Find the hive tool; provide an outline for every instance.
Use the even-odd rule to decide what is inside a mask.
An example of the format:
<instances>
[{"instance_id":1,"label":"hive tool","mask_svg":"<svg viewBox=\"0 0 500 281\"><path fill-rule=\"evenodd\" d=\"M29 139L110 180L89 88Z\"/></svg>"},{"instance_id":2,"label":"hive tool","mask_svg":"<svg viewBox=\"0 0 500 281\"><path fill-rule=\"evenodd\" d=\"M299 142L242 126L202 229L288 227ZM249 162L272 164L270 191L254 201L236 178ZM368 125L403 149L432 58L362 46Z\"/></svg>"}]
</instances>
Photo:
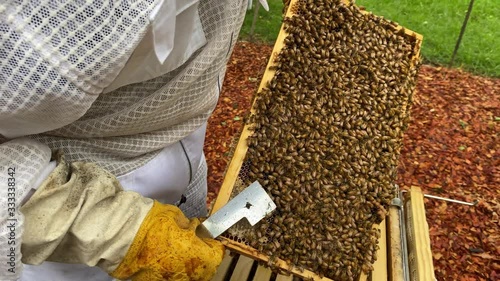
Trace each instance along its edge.
<instances>
[{"instance_id":1,"label":"hive tool","mask_svg":"<svg viewBox=\"0 0 500 281\"><path fill-rule=\"evenodd\" d=\"M197 236L205 238L216 238L225 231L243 218L246 218L252 226L271 213L275 210L276 206L270 197L262 187L259 182L255 181L216 212L207 218L196 230Z\"/></svg>"}]
</instances>

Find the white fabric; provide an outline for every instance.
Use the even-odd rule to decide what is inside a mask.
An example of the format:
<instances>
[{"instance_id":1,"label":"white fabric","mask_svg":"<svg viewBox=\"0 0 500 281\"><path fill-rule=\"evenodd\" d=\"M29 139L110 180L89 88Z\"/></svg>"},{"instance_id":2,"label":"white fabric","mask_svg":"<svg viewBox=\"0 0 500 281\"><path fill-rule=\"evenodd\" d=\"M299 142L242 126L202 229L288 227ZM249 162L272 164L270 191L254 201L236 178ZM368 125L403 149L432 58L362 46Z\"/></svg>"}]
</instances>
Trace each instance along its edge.
<instances>
[{"instance_id":1,"label":"white fabric","mask_svg":"<svg viewBox=\"0 0 500 281\"><path fill-rule=\"evenodd\" d=\"M125 175L117 177L124 190L137 192L146 197L151 198L165 204L174 204L178 202L186 192L186 188L193 180L195 174L201 165L206 129L206 124L205 124L183 140L165 148L154 158L143 166ZM29 193L23 198L23 202L28 200L40 184L44 181L57 165L56 161L50 161L41 168L39 175L32 185Z\"/></svg>"},{"instance_id":2,"label":"white fabric","mask_svg":"<svg viewBox=\"0 0 500 281\"><path fill-rule=\"evenodd\" d=\"M205 123L216 105L227 60L236 41L245 11L247 1L221 0L203 0L197 8L207 43L178 68L164 75L144 82L127 85L105 94L99 95L85 115L68 125L46 133L31 136L53 148L61 148L69 161L91 161L97 163L119 177L145 164L153 158L165 147L182 139Z\"/></svg>"},{"instance_id":3,"label":"white fabric","mask_svg":"<svg viewBox=\"0 0 500 281\"><path fill-rule=\"evenodd\" d=\"M35 182L33 183L32 187L35 191L37 188L37 187L41 185L41 184L49 175L55 168L57 164L57 162L55 161L50 161L41 171Z\"/></svg>"},{"instance_id":4,"label":"white fabric","mask_svg":"<svg viewBox=\"0 0 500 281\"><path fill-rule=\"evenodd\" d=\"M154 46L154 51L161 65L163 63L170 53L174 46L174 40L176 25L176 6L175 0L162 0L155 9L151 13L149 18L152 23L152 27L148 33L152 32L153 36ZM157 16L159 12L160 16Z\"/></svg>"},{"instance_id":5,"label":"white fabric","mask_svg":"<svg viewBox=\"0 0 500 281\"><path fill-rule=\"evenodd\" d=\"M104 91L106 93L114 90L122 86L148 80L159 76L169 72L183 64L191 57L193 53L206 44L206 40L198 12L198 7L199 1L191 0L192 1L168 0L159 5L158 10L154 10L151 16L152 26L148 31L119 75Z\"/></svg>"},{"instance_id":6,"label":"white fabric","mask_svg":"<svg viewBox=\"0 0 500 281\"><path fill-rule=\"evenodd\" d=\"M58 162L54 161L50 161L50 162L43 166L38 176L31 186L31 188L27 194L22 200L21 205L23 205L33 194L36 190L55 168Z\"/></svg>"},{"instance_id":7,"label":"white fabric","mask_svg":"<svg viewBox=\"0 0 500 281\"><path fill-rule=\"evenodd\" d=\"M44 132L64 126L82 117L102 91L115 79L146 32L150 24L148 20L149 15L160 0L138 1L107 1L103 0L89 1L71 1L63 2L48 0L3 0L0 9L0 93L0 134L9 138Z\"/></svg>"},{"instance_id":8,"label":"white fabric","mask_svg":"<svg viewBox=\"0 0 500 281\"><path fill-rule=\"evenodd\" d=\"M201 0L196 9L188 7L177 16L200 15L192 21L192 26L176 24L176 28L184 28L198 32L186 32L188 45L192 42L199 43L176 51L177 41L161 67L168 66L172 71L157 69L144 71L164 74L146 81L140 81L109 91L112 84L121 75L127 73L127 64L134 61L135 51L151 29L150 16L160 2L156 0L136 1L121 0L117 1L100 0L92 1L14 0L0 2L0 155L20 154L18 164L22 171L29 171L29 175L22 174L23 180L31 183L23 186L22 198L33 180L50 158L50 152L35 146L29 146L13 151L4 145L8 139L26 135L47 145L52 149L61 149L69 162L79 161L94 162L110 171L116 176L125 175L145 165L165 149L190 135L206 122L216 104L225 71L225 65L235 43L245 14L246 0ZM206 165L201 157L200 166L188 191L202 190L202 179L206 179ZM7 266L3 261L0 265L0 279L4 278ZM44 279L43 270L36 273L31 281ZM77 280L73 276L68 279L53 276L52 280ZM81 280L92 280L90 276L82 273ZM186 143L186 151L196 150ZM0 205L5 203L6 196L1 196Z\"/></svg>"},{"instance_id":9,"label":"white fabric","mask_svg":"<svg viewBox=\"0 0 500 281\"><path fill-rule=\"evenodd\" d=\"M206 40L197 10L199 1L193 0L188 1L174 0L160 1L154 6L149 17L152 27L147 29L146 33L132 55L127 61L123 69L118 69L119 75L104 89L93 91L97 94L100 91L109 92L122 86L151 79L169 72L183 64L193 53L206 43ZM28 68L43 69L49 68L42 63L41 67L35 64L36 58L32 59L14 56L10 57L0 51L0 57L10 64L3 66L2 70L7 73L13 71L16 65L23 63L29 64L25 68L19 66L24 75L31 75L36 78L26 82L26 91L35 90L40 92L39 99L50 99L50 103L39 102L35 108L17 109L23 111L22 114L8 114L11 116L4 116L0 113L0 121L4 121L4 125L0 127L0 134L10 138L42 132L65 125L81 117L98 96L94 95L87 95L80 89L73 89L80 92L79 105L72 110L68 109L56 96L50 97L56 93L40 95L49 89L38 88L35 84L30 82L39 80L37 73L29 73ZM43 117L48 120L47 124L40 124L40 121L35 119L40 111L51 114ZM59 84L67 82L65 76L57 80L57 73L50 73L48 78L55 80ZM10 26L0 24L0 30L6 38L10 31ZM40 82L43 87L49 87L52 83L48 79ZM19 89L10 89L4 85L5 91L11 91L10 95L14 95L13 91L19 91ZM25 47L21 41L21 46L30 52L33 52L27 42ZM4 101L0 96L0 106L8 105L8 101ZM57 34L52 34L54 42L61 40ZM64 88L58 87L50 89L55 92L64 90ZM0 82L7 82L9 78L0 76ZM0 4L6 14L9 10L4 5ZM59 106L59 113L53 111L54 106ZM71 84L67 86L72 89L78 87ZM28 98L29 94L22 94L23 98ZM18 77L16 83L22 82ZM79 9L86 9L90 6L86 6ZM8 47L11 44L3 44ZM26 100L29 106L30 100Z\"/></svg>"},{"instance_id":10,"label":"white fabric","mask_svg":"<svg viewBox=\"0 0 500 281\"><path fill-rule=\"evenodd\" d=\"M110 281L114 279L107 274L101 269L97 267L90 267L80 264L67 264L52 262L44 262L43 264L38 266L28 265L24 265L23 275L21 276L20 281L92 281Z\"/></svg>"},{"instance_id":11,"label":"white fabric","mask_svg":"<svg viewBox=\"0 0 500 281\"><path fill-rule=\"evenodd\" d=\"M187 188L185 194L185 200L180 200L173 205L179 206L179 207L188 218L200 218L208 216L208 209L206 204L207 194L208 193L207 186L207 176L208 168L203 153L202 156L199 167L193 177L192 181Z\"/></svg>"},{"instance_id":12,"label":"white fabric","mask_svg":"<svg viewBox=\"0 0 500 281\"><path fill-rule=\"evenodd\" d=\"M186 192L186 188L190 183L200 164L201 158L203 151L203 146L206 129L206 124L187 137L181 141L171 145L162 150L155 158L147 163L143 166L125 175L119 176L118 179L125 190L135 191L147 197L156 199L160 202L168 204L173 204L180 200L182 195Z\"/></svg>"},{"instance_id":13,"label":"white fabric","mask_svg":"<svg viewBox=\"0 0 500 281\"><path fill-rule=\"evenodd\" d=\"M19 277L22 270L21 255L21 244L24 225L24 216L19 210L21 203L28 193L30 189L40 176L45 167L49 163L51 156L51 151L47 146L32 140L24 139L18 139L6 143L0 144L0 250L0 280L13 280Z\"/></svg>"}]
</instances>

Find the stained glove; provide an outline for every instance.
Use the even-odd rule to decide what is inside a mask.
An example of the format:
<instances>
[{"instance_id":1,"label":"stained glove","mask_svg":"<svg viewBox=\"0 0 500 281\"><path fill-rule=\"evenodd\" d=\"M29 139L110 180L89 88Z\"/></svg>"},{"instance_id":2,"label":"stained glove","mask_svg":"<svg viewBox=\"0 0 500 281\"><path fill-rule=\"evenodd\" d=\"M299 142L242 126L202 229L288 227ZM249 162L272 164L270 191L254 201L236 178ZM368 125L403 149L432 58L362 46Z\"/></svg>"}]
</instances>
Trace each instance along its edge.
<instances>
[{"instance_id":1,"label":"stained glove","mask_svg":"<svg viewBox=\"0 0 500 281\"><path fill-rule=\"evenodd\" d=\"M215 272L217 265L221 262L224 251L222 245L214 240L202 240L195 235L195 230L200 221L196 219L188 220L179 208L169 205L164 205L133 192L124 191L115 177L95 164L78 162L68 164L61 154L56 154L57 166L26 203L20 208L24 216L24 231L22 235L22 261L27 264L39 264L45 261L68 263L78 263L99 267L116 278L144 281L168 280L172 281L195 280L208 280Z\"/></svg>"},{"instance_id":2,"label":"stained glove","mask_svg":"<svg viewBox=\"0 0 500 281\"><path fill-rule=\"evenodd\" d=\"M195 233L196 228L200 223L198 219L187 219L180 209L171 205L164 205L156 202L142 224L127 254L117 269L110 274L117 279L131 279L135 281L186 280L210 280L222 260L224 248L220 242L210 239L199 239Z\"/></svg>"}]
</instances>

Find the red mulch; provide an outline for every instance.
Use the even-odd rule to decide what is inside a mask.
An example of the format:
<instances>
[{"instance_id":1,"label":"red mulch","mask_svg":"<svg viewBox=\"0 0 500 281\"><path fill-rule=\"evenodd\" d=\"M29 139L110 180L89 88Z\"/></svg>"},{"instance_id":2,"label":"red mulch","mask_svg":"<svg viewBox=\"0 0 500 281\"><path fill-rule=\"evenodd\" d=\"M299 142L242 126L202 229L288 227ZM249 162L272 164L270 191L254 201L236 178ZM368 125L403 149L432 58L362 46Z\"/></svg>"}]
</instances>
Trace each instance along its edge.
<instances>
[{"instance_id":1,"label":"red mulch","mask_svg":"<svg viewBox=\"0 0 500 281\"><path fill-rule=\"evenodd\" d=\"M208 177L209 202L215 199L223 180L225 170L230 161L231 145L235 145L244 124L244 119L249 112L253 100L253 96L258 87L266 66L273 47L273 46L253 44L245 42L238 42L228 63L227 69L222 91L217 106L208 122L208 126L205 143L204 150L209 170Z\"/></svg>"},{"instance_id":2,"label":"red mulch","mask_svg":"<svg viewBox=\"0 0 500 281\"><path fill-rule=\"evenodd\" d=\"M405 190L413 185L421 187L425 193L470 202L478 200L479 204L473 207L426 198L426 209L437 280L500 280L500 189L500 147L498 137L500 119L500 79L492 79L475 76L459 70L421 66L412 111L412 120L406 135L400 160L398 185ZM229 161L231 145L239 136L245 115L249 112L253 95L257 88L272 50L270 46L238 42L228 66L222 93L217 107L209 122L205 148L205 152L209 168L209 201L214 199L222 183L224 173Z\"/></svg>"}]
</instances>

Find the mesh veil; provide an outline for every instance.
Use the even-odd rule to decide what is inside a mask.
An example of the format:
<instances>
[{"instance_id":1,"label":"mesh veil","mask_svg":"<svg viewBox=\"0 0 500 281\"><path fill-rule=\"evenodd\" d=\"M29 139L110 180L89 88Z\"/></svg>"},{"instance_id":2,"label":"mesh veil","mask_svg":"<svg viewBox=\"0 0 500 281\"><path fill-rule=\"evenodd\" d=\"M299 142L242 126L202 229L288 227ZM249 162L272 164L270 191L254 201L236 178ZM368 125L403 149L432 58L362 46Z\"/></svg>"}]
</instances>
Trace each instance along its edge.
<instances>
[{"instance_id":1,"label":"mesh veil","mask_svg":"<svg viewBox=\"0 0 500 281\"><path fill-rule=\"evenodd\" d=\"M3 5L0 9L3 20L0 24L2 45L0 49L0 84L2 95L0 99L0 118L21 112L24 124L37 124L40 133L29 136L46 144L53 149L62 149L69 161L85 160L95 162L119 176L139 167L151 159L163 148L187 136L205 122L215 107L225 71L225 66L238 35L246 9L246 1L221 1L215 0L201 1L198 10L207 41L206 45L199 50L181 67L169 73L151 80L122 87L109 93L98 95L115 78L146 31L148 23L146 19L156 1L122 1L121 5L110 6L107 1L69 1L61 13L50 7L60 1L45 0L41 1L11 1L16 5Z\"/></svg>"},{"instance_id":2,"label":"mesh veil","mask_svg":"<svg viewBox=\"0 0 500 281\"><path fill-rule=\"evenodd\" d=\"M86 112L99 93L114 80L147 30L149 23L146 19L159 0L139 1L98 1L8 0L0 4L0 90L2 94L0 101L0 117L10 123L24 127L38 127L29 131L38 133L63 126L78 118Z\"/></svg>"}]
</instances>

